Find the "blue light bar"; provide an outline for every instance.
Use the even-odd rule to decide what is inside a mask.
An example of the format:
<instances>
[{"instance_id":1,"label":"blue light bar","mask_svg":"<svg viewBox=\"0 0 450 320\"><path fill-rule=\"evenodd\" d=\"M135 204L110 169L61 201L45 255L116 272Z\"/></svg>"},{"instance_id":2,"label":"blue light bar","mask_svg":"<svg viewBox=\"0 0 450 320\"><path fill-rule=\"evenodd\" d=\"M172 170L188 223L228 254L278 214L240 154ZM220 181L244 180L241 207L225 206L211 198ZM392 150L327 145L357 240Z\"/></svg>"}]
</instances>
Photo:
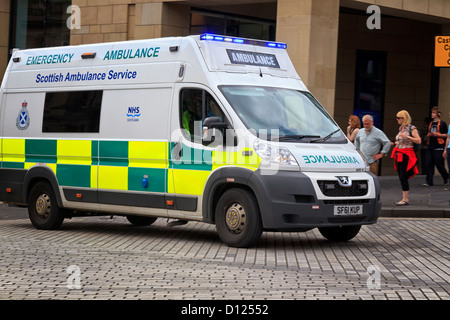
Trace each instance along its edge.
<instances>
[{"instance_id":1,"label":"blue light bar","mask_svg":"<svg viewBox=\"0 0 450 320\"><path fill-rule=\"evenodd\" d=\"M200 40L206 40L222 42L228 42L240 44L246 44L259 46L263 46L273 48L283 49L287 49L287 44L279 42L266 41L262 40L258 40L242 38L233 37L225 36L210 34L204 34L200 35Z\"/></svg>"},{"instance_id":2,"label":"blue light bar","mask_svg":"<svg viewBox=\"0 0 450 320\"><path fill-rule=\"evenodd\" d=\"M271 42L267 42L266 45L267 46L273 48L277 48L286 49L287 47L288 46L284 43Z\"/></svg>"}]
</instances>

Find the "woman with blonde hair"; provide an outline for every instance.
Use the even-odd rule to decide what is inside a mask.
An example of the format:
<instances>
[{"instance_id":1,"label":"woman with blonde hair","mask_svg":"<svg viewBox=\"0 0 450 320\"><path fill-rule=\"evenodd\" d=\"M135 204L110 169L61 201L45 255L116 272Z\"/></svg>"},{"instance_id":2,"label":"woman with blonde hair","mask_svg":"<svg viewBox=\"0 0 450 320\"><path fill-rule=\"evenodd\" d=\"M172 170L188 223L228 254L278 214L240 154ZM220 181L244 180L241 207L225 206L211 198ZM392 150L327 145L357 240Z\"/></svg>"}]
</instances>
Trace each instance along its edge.
<instances>
[{"instance_id":1,"label":"woman with blonde hair","mask_svg":"<svg viewBox=\"0 0 450 320\"><path fill-rule=\"evenodd\" d=\"M406 110L402 110L397 113L396 118L399 125L399 132L396 137L395 146L390 157L394 159L394 166L399 176L403 196L401 201L396 202L396 205L400 206L409 205L409 184L408 180L418 173L417 164L417 158L414 149L414 143L418 144L422 143L417 128L411 124L411 118L409 114Z\"/></svg>"},{"instance_id":2,"label":"woman with blonde hair","mask_svg":"<svg viewBox=\"0 0 450 320\"><path fill-rule=\"evenodd\" d=\"M361 124L359 118L355 115L350 115L348 123L349 125L347 128L347 136L349 140L353 143L356 136L358 132L361 127Z\"/></svg>"}]
</instances>

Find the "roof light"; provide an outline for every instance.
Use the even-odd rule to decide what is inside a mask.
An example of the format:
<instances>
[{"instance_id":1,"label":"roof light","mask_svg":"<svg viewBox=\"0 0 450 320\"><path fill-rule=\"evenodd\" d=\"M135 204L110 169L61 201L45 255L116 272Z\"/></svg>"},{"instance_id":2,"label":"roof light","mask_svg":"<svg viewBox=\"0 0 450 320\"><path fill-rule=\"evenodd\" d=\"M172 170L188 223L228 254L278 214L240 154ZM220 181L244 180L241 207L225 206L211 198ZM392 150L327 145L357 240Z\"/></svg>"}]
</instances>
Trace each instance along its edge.
<instances>
[{"instance_id":1,"label":"roof light","mask_svg":"<svg viewBox=\"0 0 450 320\"><path fill-rule=\"evenodd\" d=\"M277 48L286 49L287 47L288 46L284 43L271 42L267 42L266 45L267 46L273 48Z\"/></svg>"},{"instance_id":2,"label":"roof light","mask_svg":"<svg viewBox=\"0 0 450 320\"><path fill-rule=\"evenodd\" d=\"M287 48L287 44L279 42L267 41L242 38L225 36L210 34L203 34L201 35L200 36L200 40L209 40L221 42L230 42L240 44L246 44L250 45L263 46L272 48L285 49Z\"/></svg>"},{"instance_id":3,"label":"roof light","mask_svg":"<svg viewBox=\"0 0 450 320\"><path fill-rule=\"evenodd\" d=\"M96 57L96 52L90 52L88 53L83 53L81 56L82 59L92 59Z\"/></svg>"},{"instance_id":4,"label":"roof light","mask_svg":"<svg viewBox=\"0 0 450 320\"><path fill-rule=\"evenodd\" d=\"M214 40L214 37L212 35L206 34L204 34L200 36L200 39L203 40Z\"/></svg>"}]
</instances>

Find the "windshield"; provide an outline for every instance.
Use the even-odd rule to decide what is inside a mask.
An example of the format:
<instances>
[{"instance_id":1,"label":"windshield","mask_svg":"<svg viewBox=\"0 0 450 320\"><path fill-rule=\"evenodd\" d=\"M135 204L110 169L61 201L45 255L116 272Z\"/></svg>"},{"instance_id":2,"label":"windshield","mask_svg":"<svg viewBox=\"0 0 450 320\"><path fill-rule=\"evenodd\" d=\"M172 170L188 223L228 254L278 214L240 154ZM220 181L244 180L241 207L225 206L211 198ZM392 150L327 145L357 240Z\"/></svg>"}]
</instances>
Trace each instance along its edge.
<instances>
[{"instance_id":1,"label":"windshield","mask_svg":"<svg viewBox=\"0 0 450 320\"><path fill-rule=\"evenodd\" d=\"M247 128L255 130L258 137L273 140L279 138L280 141L286 141L312 143L316 142L339 143L346 143L347 141L337 125L331 117L319 103L310 93L289 89L269 87L245 86L220 86L219 88ZM277 131L273 130L278 130L279 137L275 136Z\"/></svg>"}]
</instances>

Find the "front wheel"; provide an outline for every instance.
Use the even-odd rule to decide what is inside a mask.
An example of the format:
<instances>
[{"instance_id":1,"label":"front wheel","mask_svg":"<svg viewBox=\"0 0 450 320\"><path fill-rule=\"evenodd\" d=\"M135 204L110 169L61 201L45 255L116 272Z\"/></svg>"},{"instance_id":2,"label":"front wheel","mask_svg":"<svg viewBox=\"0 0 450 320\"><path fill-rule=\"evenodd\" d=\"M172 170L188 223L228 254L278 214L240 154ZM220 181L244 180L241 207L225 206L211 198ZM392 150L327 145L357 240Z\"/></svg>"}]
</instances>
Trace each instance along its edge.
<instances>
[{"instance_id":1,"label":"front wheel","mask_svg":"<svg viewBox=\"0 0 450 320\"><path fill-rule=\"evenodd\" d=\"M359 232L361 227L360 225L356 225L354 226L348 226L328 227L324 227L318 228L320 233L327 239L331 241L338 242L342 242L347 241L353 239Z\"/></svg>"},{"instance_id":2,"label":"front wheel","mask_svg":"<svg viewBox=\"0 0 450 320\"><path fill-rule=\"evenodd\" d=\"M64 214L64 210L58 206L55 194L51 185L47 182L38 182L31 190L28 200L28 212L30 220L35 228L48 230L57 229L61 226L65 217Z\"/></svg>"},{"instance_id":3,"label":"front wheel","mask_svg":"<svg viewBox=\"0 0 450 320\"><path fill-rule=\"evenodd\" d=\"M216 207L215 218L216 228L219 236L224 243L233 247L250 247L256 245L260 238L263 231L259 208L256 199L252 193L243 189L236 188L226 191L220 198Z\"/></svg>"}]
</instances>

